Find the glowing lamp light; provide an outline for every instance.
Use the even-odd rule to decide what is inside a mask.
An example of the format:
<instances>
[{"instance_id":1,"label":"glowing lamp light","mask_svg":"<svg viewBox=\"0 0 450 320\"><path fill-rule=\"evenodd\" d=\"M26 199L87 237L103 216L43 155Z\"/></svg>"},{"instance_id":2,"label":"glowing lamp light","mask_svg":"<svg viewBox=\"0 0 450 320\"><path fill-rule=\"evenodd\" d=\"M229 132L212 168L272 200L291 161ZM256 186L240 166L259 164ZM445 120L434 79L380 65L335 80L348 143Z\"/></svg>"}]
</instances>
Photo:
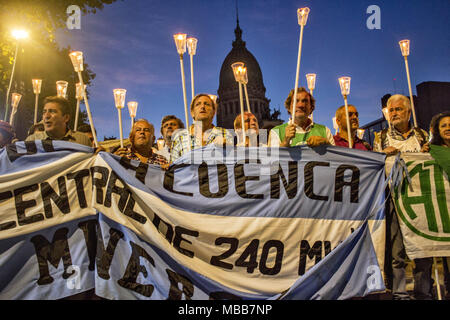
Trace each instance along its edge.
<instances>
[{"instance_id":1,"label":"glowing lamp light","mask_svg":"<svg viewBox=\"0 0 450 320\"><path fill-rule=\"evenodd\" d=\"M129 113L131 118L135 118L136 116L137 109L138 105L138 102L134 101L129 101L127 104Z\"/></svg>"},{"instance_id":2,"label":"glowing lamp light","mask_svg":"<svg viewBox=\"0 0 450 320\"><path fill-rule=\"evenodd\" d=\"M121 109L124 108L125 104L126 89L114 89L113 91L115 103L115 105L117 109Z\"/></svg>"},{"instance_id":3,"label":"glowing lamp light","mask_svg":"<svg viewBox=\"0 0 450 320\"><path fill-rule=\"evenodd\" d=\"M410 40L404 39L406 40L403 40L399 41L399 45L403 56L405 57L409 56L410 52Z\"/></svg>"},{"instance_id":4,"label":"glowing lamp light","mask_svg":"<svg viewBox=\"0 0 450 320\"><path fill-rule=\"evenodd\" d=\"M210 94L208 95L214 103L215 105L217 102L217 95Z\"/></svg>"},{"instance_id":5,"label":"glowing lamp light","mask_svg":"<svg viewBox=\"0 0 450 320\"><path fill-rule=\"evenodd\" d=\"M382 109L383 114L385 119L389 122L389 112L387 108L388 107L386 107Z\"/></svg>"},{"instance_id":6,"label":"glowing lamp light","mask_svg":"<svg viewBox=\"0 0 450 320\"><path fill-rule=\"evenodd\" d=\"M357 130L357 137L362 140L365 132L365 129L360 129L362 128L358 129Z\"/></svg>"},{"instance_id":7,"label":"glowing lamp light","mask_svg":"<svg viewBox=\"0 0 450 320\"><path fill-rule=\"evenodd\" d=\"M11 104L12 108L17 108L22 96L21 94L17 93L12 93Z\"/></svg>"},{"instance_id":8,"label":"glowing lamp light","mask_svg":"<svg viewBox=\"0 0 450 320\"><path fill-rule=\"evenodd\" d=\"M83 63L83 53L80 51L74 51L70 53L69 56L74 67L75 72L80 72L84 70Z\"/></svg>"},{"instance_id":9,"label":"glowing lamp light","mask_svg":"<svg viewBox=\"0 0 450 320\"><path fill-rule=\"evenodd\" d=\"M32 79L33 90L34 94L40 94L41 90L42 83L42 79Z\"/></svg>"},{"instance_id":10,"label":"glowing lamp light","mask_svg":"<svg viewBox=\"0 0 450 320\"><path fill-rule=\"evenodd\" d=\"M345 96L349 95L350 93L350 87L351 77L341 77L337 80L339 80L340 87L342 95Z\"/></svg>"},{"instance_id":11,"label":"glowing lamp light","mask_svg":"<svg viewBox=\"0 0 450 320\"><path fill-rule=\"evenodd\" d=\"M247 69L245 66L242 71L242 83L245 85L249 84L248 83L248 76Z\"/></svg>"},{"instance_id":12,"label":"glowing lamp light","mask_svg":"<svg viewBox=\"0 0 450 320\"><path fill-rule=\"evenodd\" d=\"M173 36L177 50L177 51L179 55L183 55L186 51L186 34L182 34L180 33L173 35Z\"/></svg>"},{"instance_id":13,"label":"glowing lamp light","mask_svg":"<svg viewBox=\"0 0 450 320\"><path fill-rule=\"evenodd\" d=\"M66 98L68 82L67 81L63 81L61 80L56 82L57 96L60 97Z\"/></svg>"},{"instance_id":14,"label":"glowing lamp light","mask_svg":"<svg viewBox=\"0 0 450 320\"><path fill-rule=\"evenodd\" d=\"M333 117L332 119L333 123L333 127L335 130L337 132L339 128L336 120L336 117Z\"/></svg>"},{"instance_id":15,"label":"glowing lamp light","mask_svg":"<svg viewBox=\"0 0 450 320\"><path fill-rule=\"evenodd\" d=\"M80 83L76 83L76 94L75 96L77 100L82 100L84 95L84 92L86 88L86 85L82 85L85 87L83 89Z\"/></svg>"},{"instance_id":16,"label":"glowing lamp light","mask_svg":"<svg viewBox=\"0 0 450 320\"><path fill-rule=\"evenodd\" d=\"M188 38L186 42L187 42L187 46L189 55L194 55L196 54L196 50L198 41L198 39L191 37L189 38Z\"/></svg>"},{"instance_id":17,"label":"glowing lamp light","mask_svg":"<svg viewBox=\"0 0 450 320\"><path fill-rule=\"evenodd\" d=\"M298 24L301 26L305 26L307 22L308 16L310 11L311 10L307 7L303 8L299 8L297 11L298 20Z\"/></svg>"},{"instance_id":18,"label":"glowing lamp light","mask_svg":"<svg viewBox=\"0 0 450 320\"><path fill-rule=\"evenodd\" d=\"M312 91L313 90L315 89L316 76L317 75L312 73L310 74L306 74L307 83L308 89Z\"/></svg>"},{"instance_id":19,"label":"glowing lamp light","mask_svg":"<svg viewBox=\"0 0 450 320\"><path fill-rule=\"evenodd\" d=\"M246 65L242 62L236 62L231 65L235 79L236 82L242 82L243 80L244 66Z\"/></svg>"},{"instance_id":20,"label":"glowing lamp light","mask_svg":"<svg viewBox=\"0 0 450 320\"><path fill-rule=\"evenodd\" d=\"M164 139L159 138L158 140L157 138L157 145L158 151L159 151L163 150L165 143Z\"/></svg>"},{"instance_id":21,"label":"glowing lamp light","mask_svg":"<svg viewBox=\"0 0 450 320\"><path fill-rule=\"evenodd\" d=\"M13 30L11 33L13 37L17 40L27 38L28 36L28 32L24 30Z\"/></svg>"}]
</instances>

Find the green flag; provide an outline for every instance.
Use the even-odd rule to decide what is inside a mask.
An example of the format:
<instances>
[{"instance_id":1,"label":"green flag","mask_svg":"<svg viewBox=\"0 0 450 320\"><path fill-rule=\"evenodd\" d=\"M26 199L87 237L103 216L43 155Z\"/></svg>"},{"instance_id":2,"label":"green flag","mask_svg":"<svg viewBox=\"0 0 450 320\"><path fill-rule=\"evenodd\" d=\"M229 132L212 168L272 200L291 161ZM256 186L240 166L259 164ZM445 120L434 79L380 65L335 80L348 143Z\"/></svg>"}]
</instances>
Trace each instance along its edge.
<instances>
[{"instance_id":1,"label":"green flag","mask_svg":"<svg viewBox=\"0 0 450 320\"><path fill-rule=\"evenodd\" d=\"M448 177L450 177L450 148L440 146L432 144L430 146L430 154L447 174Z\"/></svg>"}]
</instances>

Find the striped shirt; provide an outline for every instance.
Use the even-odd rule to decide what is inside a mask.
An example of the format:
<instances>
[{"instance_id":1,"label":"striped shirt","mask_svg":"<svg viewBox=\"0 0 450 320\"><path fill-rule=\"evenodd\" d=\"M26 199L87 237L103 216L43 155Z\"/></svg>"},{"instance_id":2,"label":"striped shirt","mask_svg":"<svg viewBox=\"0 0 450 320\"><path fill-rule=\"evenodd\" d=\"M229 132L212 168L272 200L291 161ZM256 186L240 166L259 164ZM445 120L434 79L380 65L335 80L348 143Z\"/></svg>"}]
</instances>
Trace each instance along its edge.
<instances>
[{"instance_id":1,"label":"striped shirt","mask_svg":"<svg viewBox=\"0 0 450 320\"><path fill-rule=\"evenodd\" d=\"M146 162L147 164L151 164L160 165L158 166L166 165L168 162L164 157L153 152L151 154L148 158ZM135 160L140 161L142 162L137 153L129 146L127 147L127 152L124 156L129 159L131 160Z\"/></svg>"},{"instance_id":2,"label":"striped shirt","mask_svg":"<svg viewBox=\"0 0 450 320\"><path fill-rule=\"evenodd\" d=\"M59 140L71 142L80 144L92 147L92 144L90 140L87 136L86 134L68 129L66 133L62 138L58 139L56 139L52 137L45 131L39 131L32 134L28 136L25 140L26 141L41 140Z\"/></svg>"},{"instance_id":3,"label":"striped shirt","mask_svg":"<svg viewBox=\"0 0 450 320\"><path fill-rule=\"evenodd\" d=\"M172 139L172 144L170 157L170 161L173 162L189 151L211 144L214 144L222 147L228 145L233 145L234 141L233 137L229 131L223 128L214 126L211 130L207 130L204 134L204 144L201 143L201 139L197 138L193 135L189 134L187 129L178 130L173 134ZM193 132L194 130L194 125L190 125L190 131Z\"/></svg>"},{"instance_id":4,"label":"striped shirt","mask_svg":"<svg viewBox=\"0 0 450 320\"><path fill-rule=\"evenodd\" d=\"M428 136L427 132L419 128L410 129L406 137L404 137L393 125L391 128L383 130L379 132L375 132L374 143L373 150L379 152L390 146L389 140L400 142L408 143L411 139L417 139L418 143L422 146L428 141ZM419 152L420 151L415 150L413 151Z\"/></svg>"}]
</instances>

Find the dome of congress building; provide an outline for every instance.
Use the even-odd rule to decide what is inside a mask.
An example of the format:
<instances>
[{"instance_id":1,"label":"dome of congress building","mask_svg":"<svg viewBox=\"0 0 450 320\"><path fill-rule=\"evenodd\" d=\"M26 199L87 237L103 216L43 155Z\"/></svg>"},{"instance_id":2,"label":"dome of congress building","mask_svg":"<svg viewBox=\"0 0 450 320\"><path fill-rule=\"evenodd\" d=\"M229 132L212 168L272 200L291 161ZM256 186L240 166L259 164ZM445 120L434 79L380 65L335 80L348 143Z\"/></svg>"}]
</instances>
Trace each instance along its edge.
<instances>
[{"instance_id":1,"label":"dome of congress building","mask_svg":"<svg viewBox=\"0 0 450 320\"><path fill-rule=\"evenodd\" d=\"M240 114L239 88L238 84L235 80L231 65L236 62L243 62L247 68L248 80L247 88L251 110L258 120L260 128L273 127L274 123L271 119L269 104L270 100L265 95L266 89L264 85L262 72L258 62L251 52L246 47L246 43L242 39L242 31L239 25L239 20L237 20L237 25L235 31L235 39L232 43L232 49L226 57L221 67L218 94L217 126L229 129L233 129L233 123L236 116ZM245 98L245 92L243 87L243 91L244 110L247 111L247 106ZM278 120L275 125L279 124Z\"/></svg>"}]
</instances>

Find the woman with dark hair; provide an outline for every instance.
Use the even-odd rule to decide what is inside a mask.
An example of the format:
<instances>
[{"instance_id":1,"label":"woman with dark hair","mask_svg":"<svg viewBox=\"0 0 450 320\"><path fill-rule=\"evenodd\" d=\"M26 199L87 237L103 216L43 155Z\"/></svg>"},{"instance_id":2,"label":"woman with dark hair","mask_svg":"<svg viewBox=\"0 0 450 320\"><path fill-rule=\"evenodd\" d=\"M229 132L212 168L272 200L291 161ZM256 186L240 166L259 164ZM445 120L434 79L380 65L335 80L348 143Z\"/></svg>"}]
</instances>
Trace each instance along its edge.
<instances>
[{"instance_id":1,"label":"woman with dark hair","mask_svg":"<svg viewBox=\"0 0 450 320\"><path fill-rule=\"evenodd\" d=\"M433 135L430 143L434 145L442 146L446 147L450 147L450 111L438 114L433 117L430 124L430 129Z\"/></svg>"},{"instance_id":2,"label":"woman with dark hair","mask_svg":"<svg viewBox=\"0 0 450 320\"><path fill-rule=\"evenodd\" d=\"M430 142L430 154L443 169L447 173L447 177L450 177L450 112L448 111L435 115L432 119L430 125L430 130L432 134L432 138ZM446 294L445 299L450 301L450 257L443 257L444 283Z\"/></svg>"}]
</instances>

